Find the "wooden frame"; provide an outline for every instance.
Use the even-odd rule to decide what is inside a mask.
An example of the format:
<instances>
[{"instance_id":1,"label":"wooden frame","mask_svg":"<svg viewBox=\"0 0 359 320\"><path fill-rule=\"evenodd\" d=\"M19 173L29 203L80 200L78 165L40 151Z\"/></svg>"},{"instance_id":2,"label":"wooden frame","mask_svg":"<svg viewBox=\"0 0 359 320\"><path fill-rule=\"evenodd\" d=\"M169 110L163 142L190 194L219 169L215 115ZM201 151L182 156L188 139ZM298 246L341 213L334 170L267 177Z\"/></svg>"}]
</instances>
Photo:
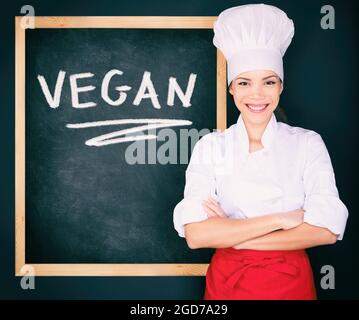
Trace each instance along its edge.
<instances>
[{"instance_id":1,"label":"wooden frame","mask_svg":"<svg viewBox=\"0 0 359 320\"><path fill-rule=\"evenodd\" d=\"M25 255L25 30L21 26L21 17L17 16L15 20L15 109L15 228L15 276L24 275L22 268L26 266ZM175 275L190 276L202 276L206 274L208 264L112 264L30 264L34 271L34 276L171 276ZM135 16L137 17L123 16L120 17L35 17L35 28L166 28L191 28L212 29L217 16L189 17ZM217 48L217 129L223 131L226 127L226 62L221 52Z\"/></svg>"}]
</instances>

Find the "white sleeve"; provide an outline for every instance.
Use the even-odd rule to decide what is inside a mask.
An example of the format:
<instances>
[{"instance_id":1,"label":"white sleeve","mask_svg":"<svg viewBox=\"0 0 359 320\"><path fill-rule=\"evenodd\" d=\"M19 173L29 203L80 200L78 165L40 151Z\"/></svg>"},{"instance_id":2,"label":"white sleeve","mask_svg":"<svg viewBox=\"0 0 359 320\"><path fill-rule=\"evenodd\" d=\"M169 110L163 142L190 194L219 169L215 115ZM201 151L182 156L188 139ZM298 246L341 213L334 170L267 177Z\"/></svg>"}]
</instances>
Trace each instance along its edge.
<instances>
[{"instance_id":1,"label":"white sleeve","mask_svg":"<svg viewBox=\"0 0 359 320\"><path fill-rule=\"evenodd\" d=\"M303 178L305 191L304 214L304 222L317 226L326 228L336 234L338 240L342 240L345 229L348 216L348 211L344 203L340 200L336 184L335 177L330 157L324 142L319 134L313 131L310 131L307 138L306 159L304 174Z\"/></svg>"},{"instance_id":2,"label":"white sleeve","mask_svg":"<svg viewBox=\"0 0 359 320\"><path fill-rule=\"evenodd\" d=\"M185 237L184 230L184 225L188 223L202 221L208 218L206 213L203 208L201 202L211 196L216 199L215 190L215 180L212 159L214 152L213 136L211 134L207 134L200 139L194 146L190 161L187 167L185 180L184 197L176 206L173 213L173 220L174 226L180 237Z\"/></svg>"}]
</instances>

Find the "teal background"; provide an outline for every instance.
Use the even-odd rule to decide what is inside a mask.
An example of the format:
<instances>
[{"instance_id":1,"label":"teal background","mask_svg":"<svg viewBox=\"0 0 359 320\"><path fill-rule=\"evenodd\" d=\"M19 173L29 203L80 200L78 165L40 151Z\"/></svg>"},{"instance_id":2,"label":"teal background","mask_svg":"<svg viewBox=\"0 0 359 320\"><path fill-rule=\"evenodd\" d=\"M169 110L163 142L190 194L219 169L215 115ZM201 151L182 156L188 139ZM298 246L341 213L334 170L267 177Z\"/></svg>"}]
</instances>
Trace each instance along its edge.
<instances>
[{"instance_id":1,"label":"teal background","mask_svg":"<svg viewBox=\"0 0 359 320\"><path fill-rule=\"evenodd\" d=\"M340 195L349 210L349 219L343 241L331 246L313 248L308 250L311 260L320 299L359 299L358 252L358 199L357 195L358 185L358 84L358 9L355 1L307 1L273 1L264 3L276 5L285 11L295 24L295 37L285 56L285 88L279 105L285 110L289 124L314 130L322 135L331 156ZM14 276L15 251L14 216L14 104L15 100L14 81L14 16L19 15L22 5L31 4L35 9L35 15L78 16L92 15L161 16L216 16L225 8L253 2L219 0L213 1L142 1L104 1L31 1L31 3L14 1L10 4L2 4L0 36L2 42L0 52L0 145L2 149L0 160L1 199L0 204L0 298L5 299L201 299L204 291L205 277L37 277L35 290L21 290L20 279ZM330 4L336 9L336 30L324 30L320 29L321 5ZM336 290L321 290L320 285L320 270L323 265L331 265L335 268L336 282ZM238 114L233 103L229 101L228 126L237 120Z\"/></svg>"}]
</instances>

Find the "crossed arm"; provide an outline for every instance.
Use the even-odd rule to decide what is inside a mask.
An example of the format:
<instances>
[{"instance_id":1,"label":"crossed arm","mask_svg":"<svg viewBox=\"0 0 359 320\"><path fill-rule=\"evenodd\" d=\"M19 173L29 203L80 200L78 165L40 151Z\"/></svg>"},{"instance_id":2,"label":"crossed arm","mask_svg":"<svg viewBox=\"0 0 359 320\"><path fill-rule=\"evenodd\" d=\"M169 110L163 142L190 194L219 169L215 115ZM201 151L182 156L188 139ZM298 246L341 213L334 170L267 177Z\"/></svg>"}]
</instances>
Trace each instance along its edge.
<instances>
[{"instance_id":1,"label":"crossed arm","mask_svg":"<svg viewBox=\"0 0 359 320\"><path fill-rule=\"evenodd\" d=\"M255 238L250 239L234 246L234 248L239 249L273 250L298 250L322 245L333 244L337 241L337 235L334 234L326 228L319 227L305 223L302 224L289 230L280 230Z\"/></svg>"},{"instance_id":2,"label":"crossed arm","mask_svg":"<svg viewBox=\"0 0 359 320\"><path fill-rule=\"evenodd\" d=\"M190 248L219 248L232 247L236 249L277 250L295 250L336 243L337 235L336 235L326 228L318 227L303 222L303 215L304 211L300 209L289 212L272 214L248 219L231 219L227 217L221 208L213 199L210 199L203 204L209 219L200 222L190 223L185 226L185 233L187 242Z\"/></svg>"}]
</instances>

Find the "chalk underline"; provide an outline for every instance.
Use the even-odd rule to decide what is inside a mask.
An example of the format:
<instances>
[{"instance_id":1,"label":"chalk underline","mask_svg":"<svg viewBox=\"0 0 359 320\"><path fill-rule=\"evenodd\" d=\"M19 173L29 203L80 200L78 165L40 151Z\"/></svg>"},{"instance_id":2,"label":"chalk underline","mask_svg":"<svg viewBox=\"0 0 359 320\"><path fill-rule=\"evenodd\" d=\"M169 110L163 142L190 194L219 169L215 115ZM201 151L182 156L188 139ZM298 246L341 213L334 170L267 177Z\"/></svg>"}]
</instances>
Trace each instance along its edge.
<instances>
[{"instance_id":1,"label":"chalk underline","mask_svg":"<svg viewBox=\"0 0 359 320\"><path fill-rule=\"evenodd\" d=\"M97 136L86 141L85 144L89 146L101 146L119 143L143 140L155 139L158 137L152 134L142 135L138 135L127 137L119 137L145 130L157 129L160 128L178 126L188 126L192 124L192 122L188 120L174 119L119 119L115 120L109 120L88 122L80 123L66 124L67 128L77 129L104 126L126 124L147 124L108 133L103 135Z\"/></svg>"}]
</instances>

